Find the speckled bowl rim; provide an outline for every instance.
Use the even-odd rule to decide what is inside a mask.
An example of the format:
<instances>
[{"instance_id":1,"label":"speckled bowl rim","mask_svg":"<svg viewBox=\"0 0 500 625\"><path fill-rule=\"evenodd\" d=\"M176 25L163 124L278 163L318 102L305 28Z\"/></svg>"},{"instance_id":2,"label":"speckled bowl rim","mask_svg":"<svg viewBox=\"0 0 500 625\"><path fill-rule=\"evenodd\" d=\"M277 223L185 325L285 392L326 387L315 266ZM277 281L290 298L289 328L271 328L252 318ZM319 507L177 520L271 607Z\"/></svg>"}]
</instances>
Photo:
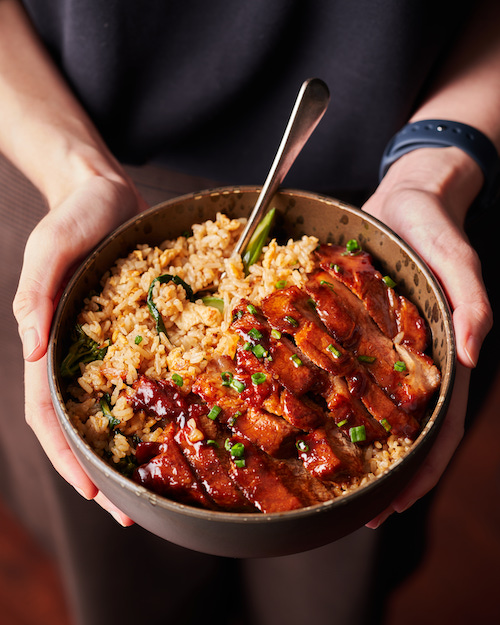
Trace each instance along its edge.
<instances>
[{"instance_id":1,"label":"speckled bowl rim","mask_svg":"<svg viewBox=\"0 0 500 625\"><path fill-rule=\"evenodd\" d=\"M96 454L72 424L64 408L64 402L58 376L55 370L55 351L58 323L73 287L92 260L107 246L124 232L152 214L161 212L178 203L210 196L261 191L259 186L219 187L182 195L157 204L135 217L125 222L105 238L83 262L73 275L63 292L55 313L49 342L48 359L49 385L55 409L62 428L71 444L75 445L86 460L98 471L124 488L147 500L150 504L180 514L212 522L227 522L239 524L267 524L280 523L284 517L291 520L329 512L334 508L340 508L349 505L353 500L364 496L372 490L381 488L381 484L403 468L418 451L420 446L430 435L437 436L448 407L456 373L456 350L451 311L442 287L432 271L416 252L398 235L379 220L355 207L331 197L310 192L292 189L280 189L281 193L300 198L323 202L337 207L364 220L379 229L389 238L398 244L424 275L439 304L445 329L446 341L449 352L445 368L442 372L442 382L438 398L426 424L406 455L394 463L382 474L349 494L318 504L291 511L270 513L243 513L208 510L178 503L156 494L122 475Z\"/></svg>"}]
</instances>

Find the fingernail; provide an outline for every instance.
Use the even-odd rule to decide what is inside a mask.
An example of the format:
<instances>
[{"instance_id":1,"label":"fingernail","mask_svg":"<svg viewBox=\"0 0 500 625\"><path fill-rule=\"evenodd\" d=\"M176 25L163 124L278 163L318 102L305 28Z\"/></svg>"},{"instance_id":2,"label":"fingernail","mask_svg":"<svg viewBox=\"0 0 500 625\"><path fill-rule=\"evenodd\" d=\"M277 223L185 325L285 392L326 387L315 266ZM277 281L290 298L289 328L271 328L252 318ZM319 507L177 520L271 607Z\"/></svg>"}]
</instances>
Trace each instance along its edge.
<instances>
[{"instance_id":1,"label":"fingernail","mask_svg":"<svg viewBox=\"0 0 500 625\"><path fill-rule=\"evenodd\" d=\"M24 359L29 360L33 354L38 348L40 344L39 337L37 332L35 328L29 328L23 333L22 337L23 351L23 355Z\"/></svg>"},{"instance_id":2,"label":"fingernail","mask_svg":"<svg viewBox=\"0 0 500 625\"><path fill-rule=\"evenodd\" d=\"M475 368L476 367L479 353L479 350L477 346L477 342L472 335L470 336L467 341L464 347L464 350L470 362L470 367Z\"/></svg>"},{"instance_id":3,"label":"fingernail","mask_svg":"<svg viewBox=\"0 0 500 625\"><path fill-rule=\"evenodd\" d=\"M79 487L73 486L80 496L87 500L91 500L90 499L85 492L81 489Z\"/></svg>"},{"instance_id":4,"label":"fingernail","mask_svg":"<svg viewBox=\"0 0 500 625\"><path fill-rule=\"evenodd\" d=\"M108 511L118 524L123 527L127 527L127 526L123 521L119 512L113 511L108 510Z\"/></svg>"},{"instance_id":5,"label":"fingernail","mask_svg":"<svg viewBox=\"0 0 500 625\"><path fill-rule=\"evenodd\" d=\"M404 512L413 506L416 500L411 500L409 501L404 503L398 504L396 501L393 505L394 509L397 513L401 513Z\"/></svg>"}]
</instances>

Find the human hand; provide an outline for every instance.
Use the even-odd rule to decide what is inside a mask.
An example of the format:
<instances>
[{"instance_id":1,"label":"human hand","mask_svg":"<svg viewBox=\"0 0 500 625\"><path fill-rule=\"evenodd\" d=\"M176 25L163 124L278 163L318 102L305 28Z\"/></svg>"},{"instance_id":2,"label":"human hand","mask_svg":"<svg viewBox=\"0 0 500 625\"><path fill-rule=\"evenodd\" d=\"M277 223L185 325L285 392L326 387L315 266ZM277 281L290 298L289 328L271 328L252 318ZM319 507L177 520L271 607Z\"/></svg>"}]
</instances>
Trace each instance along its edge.
<instances>
[{"instance_id":1,"label":"human hand","mask_svg":"<svg viewBox=\"0 0 500 625\"><path fill-rule=\"evenodd\" d=\"M72 453L60 428L52 403L48 384L46 354L51 322L57 297L65 276L106 234L125 220L146 207L132 183L120 175L104 176L93 175L78 184L76 188L54 201L49 212L30 235L26 246L23 266L14 305L14 311L19 327L25 361L25 406L26 420L35 433L48 457L58 472L85 498L94 499L123 525L128 525L133 522L105 498L87 476Z\"/></svg>"},{"instance_id":2,"label":"human hand","mask_svg":"<svg viewBox=\"0 0 500 625\"><path fill-rule=\"evenodd\" d=\"M480 189L483 176L475 162L457 148L420 149L406 155L394 163L374 194L364 205L364 210L382 221L402 237L427 263L441 282L453 312L453 321L456 338L458 364L455 385L447 415L433 447L416 476L383 513L366 525L376 529L392 512L403 512L436 485L463 437L470 371L476 365L482 343L492 324L492 314L481 275L480 263L476 252L470 245L463 228L463 224L467 210Z\"/></svg>"}]
</instances>

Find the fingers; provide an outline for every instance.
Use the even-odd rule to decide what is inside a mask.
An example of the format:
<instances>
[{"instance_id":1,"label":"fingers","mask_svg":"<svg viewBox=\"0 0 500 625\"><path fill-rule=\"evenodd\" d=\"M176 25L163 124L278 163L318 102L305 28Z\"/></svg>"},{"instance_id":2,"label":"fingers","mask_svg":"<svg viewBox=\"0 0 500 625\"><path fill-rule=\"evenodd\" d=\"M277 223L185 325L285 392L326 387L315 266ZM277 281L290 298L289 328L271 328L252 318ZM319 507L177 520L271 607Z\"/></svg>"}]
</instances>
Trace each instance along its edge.
<instances>
[{"instance_id":1,"label":"fingers","mask_svg":"<svg viewBox=\"0 0 500 625\"><path fill-rule=\"evenodd\" d=\"M104 496L92 482L80 465L69 446L60 427L53 407L47 382L46 356L35 362L26 363L25 375L26 387L26 419L29 425L33 430L46 454L56 470L82 496L87 499L93 499L104 509L111 514L118 523L125 527L133 524L132 519L122 512Z\"/></svg>"},{"instance_id":2,"label":"fingers","mask_svg":"<svg viewBox=\"0 0 500 625\"><path fill-rule=\"evenodd\" d=\"M385 194L379 198L376 193L365 205L365 209L379 218L406 240L409 245L423 258L441 283L452 308L458 359L464 366L474 367L477 363L481 346L492 325L492 312L482 278L480 262L475 251L470 245L464 233L448 214L435 195L413 189L409 189L391 196Z\"/></svg>"},{"instance_id":3,"label":"fingers","mask_svg":"<svg viewBox=\"0 0 500 625\"><path fill-rule=\"evenodd\" d=\"M47 357L45 356L35 362L27 362L25 366L25 392L26 398L25 407L27 423L33 430L49 459L59 474L85 498L92 499L97 495L98 490L83 470L70 448L59 425L53 406L48 385L47 374Z\"/></svg>"},{"instance_id":4,"label":"fingers","mask_svg":"<svg viewBox=\"0 0 500 625\"><path fill-rule=\"evenodd\" d=\"M470 369L459 365L457 371L453 394L447 414L432 448L418 472L407 487L402 491L389 507L366 525L373 530L378 527L394 512L401 513L408 509L419 499L431 490L437 484L449 463L463 436L464 430L464 424L470 376Z\"/></svg>"}]
</instances>

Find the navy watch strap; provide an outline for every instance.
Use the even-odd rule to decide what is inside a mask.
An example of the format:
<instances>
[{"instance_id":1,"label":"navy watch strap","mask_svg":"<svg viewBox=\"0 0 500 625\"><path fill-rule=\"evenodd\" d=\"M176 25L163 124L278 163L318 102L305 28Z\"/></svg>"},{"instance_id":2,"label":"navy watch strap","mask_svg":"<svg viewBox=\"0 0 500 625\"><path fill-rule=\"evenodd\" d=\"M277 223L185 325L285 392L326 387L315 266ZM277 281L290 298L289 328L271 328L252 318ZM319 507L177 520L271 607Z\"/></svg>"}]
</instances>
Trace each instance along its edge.
<instances>
[{"instance_id":1,"label":"navy watch strap","mask_svg":"<svg viewBox=\"0 0 500 625\"><path fill-rule=\"evenodd\" d=\"M383 178L391 164L405 154L418 148L433 147L446 147L455 146L466 152L477 162L484 174L485 182L479 198L481 205L488 205L496 199L500 188L500 159L497 151L491 140L478 130L468 125L453 121L443 120L422 120L405 125L388 143L383 155L380 166L379 179Z\"/></svg>"}]
</instances>

